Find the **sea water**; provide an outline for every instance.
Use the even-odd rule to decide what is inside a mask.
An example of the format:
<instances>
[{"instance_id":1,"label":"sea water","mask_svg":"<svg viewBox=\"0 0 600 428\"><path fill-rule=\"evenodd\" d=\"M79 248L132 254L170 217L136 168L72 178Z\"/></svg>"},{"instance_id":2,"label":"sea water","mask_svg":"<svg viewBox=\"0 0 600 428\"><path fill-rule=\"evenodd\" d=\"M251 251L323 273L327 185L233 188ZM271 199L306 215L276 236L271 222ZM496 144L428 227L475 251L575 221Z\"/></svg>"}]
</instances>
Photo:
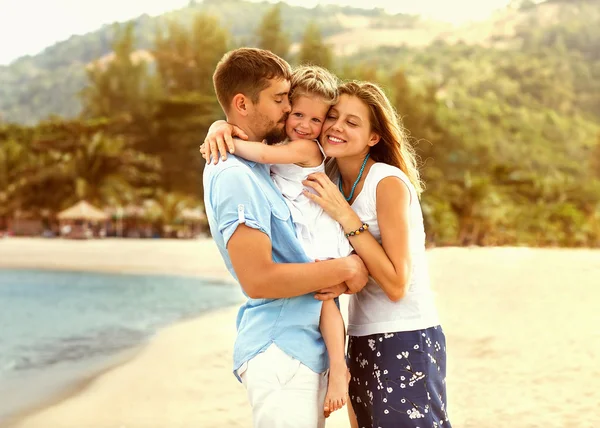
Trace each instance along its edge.
<instances>
[{"instance_id":1,"label":"sea water","mask_svg":"<svg viewBox=\"0 0 600 428\"><path fill-rule=\"evenodd\" d=\"M54 392L92 369L98 369L116 355L143 343L160 328L174 322L199 315L212 309L239 303L244 299L237 286L190 277L159 275L135 275L23 270L0 270L0 421L29 402Z\"/></svg>"}]
</instances>

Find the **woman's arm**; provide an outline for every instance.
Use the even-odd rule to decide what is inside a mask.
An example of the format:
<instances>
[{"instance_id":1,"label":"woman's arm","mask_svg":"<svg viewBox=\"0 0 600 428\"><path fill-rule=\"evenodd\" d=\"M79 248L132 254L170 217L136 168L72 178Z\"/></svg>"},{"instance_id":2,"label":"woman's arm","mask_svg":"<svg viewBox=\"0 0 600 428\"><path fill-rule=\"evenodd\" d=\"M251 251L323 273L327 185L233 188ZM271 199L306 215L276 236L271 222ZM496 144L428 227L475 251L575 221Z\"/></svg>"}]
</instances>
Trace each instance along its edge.
<instances>
[{"instance_id":1,"label":"woman's arm","mask_svg":"<svg viewBox=\"0 0 600 428\"><path fill-rule=\"evenodd\" d=\"M381 234L382 242L381 246L377 241L368 231L348 238L356 252L363 260L371 275L386 294L391 301L398 301L404 297L410 284L411 268L411 263L409 239L409 215L410 193L406 185L398 177L388 177L380 181L377 187L377 218ZM305 184L316 190L319 195L305 192L307 196L319 204L333 218L340 223L346 233L358 229L362 224L361 220L342 196L337 187L323 174L311 174Z\"/></svg>"}]
</instances>

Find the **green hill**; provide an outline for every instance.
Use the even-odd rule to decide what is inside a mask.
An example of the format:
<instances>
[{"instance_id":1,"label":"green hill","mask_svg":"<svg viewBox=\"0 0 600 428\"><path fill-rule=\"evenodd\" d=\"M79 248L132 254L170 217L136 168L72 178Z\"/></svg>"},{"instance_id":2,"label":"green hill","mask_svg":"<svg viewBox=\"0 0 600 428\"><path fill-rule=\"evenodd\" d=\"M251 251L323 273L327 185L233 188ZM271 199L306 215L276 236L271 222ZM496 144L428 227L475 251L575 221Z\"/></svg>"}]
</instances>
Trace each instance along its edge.
<instances>
[{"instance_id":1,"label":"green hill","mask_svg":"<svg viewBox=\"0 0 600 428\"><path fill-rule=\"evenodd\" d=\"M498 12L489 20L456 27L443 23L424 20L412 15L389 15L380 9L368 10L334 6L320 6L310 9L281 4L283 21L292 42L292 56L297 50L297 45L307 24L312 20L317 23L338 57L371 58L377 63L395 62L395 56L389 54L400 51L402 46L412 48L415 53L441 40L449 44L465 44L497 49L520 50L524 44L523 29L534 26L539 33L562 24L575 29L579 20L598 26L598 3L590 1L552 1L536 6L511 7ZM8 66L0 66L0 121L32 124L51 115L75 117L82 107L76 94L86 85L85 68L87 64L110 53L115 28L108 25L84 35L75 36L49 47L38 55L22 57ZM254 32L262 16L272 5L268 3L252 3L240 0L207 0L201 3L190 2L189 6L156 17L142 16L134 20L138 48L143 50L152 48L157 30L164 29L169 19L188 24L194 15L201 12L216 16L231 35L230 46L255 44ZM442 64L455 60L454 56L439 56L428 60ZM551 33L537 35L543 39L553 37ZM585 29L593 34L594 30L588 25Z\"/></svg>"},{"instance_id":2,"label":"green hill","mask_svg":"<svg viewBox=\"0 0 600 428\"><path fill-rule=\"evenodd\" d=\"M269 25L260 44L281 53L294 64L301 58L329 66L339 77L369 80L381 85L399 114L422 162L421 171L426 187L422 203L429 242L438 245L543 245L600 246L600 2L596 0L549 1L538 4L525 0L515 2L486 21L455 27L406 15L389 16L380 10L367 11L336 7L305 9L282 5L280 11L291 42L291 48L277 29L279 12L270 5L229 0L204 2L155 18L141 17L120 29L112 50L115 27L109 27L56 44L37 56L23 58L0 70L0 111L5 120L37 125L0 124L0 222L23 209L35 215L55 212L84 197L101 206L138 203L149 198L163 206L163 217L154 220L157 227L173 222L176 208L202 200L202 162L197 149L211 122L223 116L212 90L211 74L224 52L237 45L257 45L256 26L266 14ZM85 112L74 120L37 121L49 115L77 116L81 109L77 93L85 86ZM321 41L319 30L306 24L315 19L333 50L333 58ZM174 22L164 35L160 30Z\"/></svg>"},{"instance_id":3,"label":"green hill","mask_svg":"<svg viewBox=\"0 0 600 428\"><path fill-rule=\"evenodd\" d=\"M75 36L49 47L38 55L22 57L8 66L0 66L0 119L8 122L33 123L50 115L75 116L80 110L81 106L75 95L86 83L85 65L109 53L115 29L107 25L97 30L80 36ZM144 15L134 20L136 38L139 49L149 49L153 44L157 30L164 28L169 20L188 24L194 15L201 12L217 17L223 27L227 28L232 36L231 45L255 43L253 35L262 17L273 4L267 3L254 3L238 0L207 0L201 3L192 2L187 7L155 17ZM282 4L283 21L292 41L298 42L308 21L316 21L326 37L345 31L363 20L370 26L381 26L393 28L404 28L412 26L418 19L412 16L402 15L391 16L378 9L369 11L347 7L321 6L311 9Z\"/></svg>"}]
</instances>

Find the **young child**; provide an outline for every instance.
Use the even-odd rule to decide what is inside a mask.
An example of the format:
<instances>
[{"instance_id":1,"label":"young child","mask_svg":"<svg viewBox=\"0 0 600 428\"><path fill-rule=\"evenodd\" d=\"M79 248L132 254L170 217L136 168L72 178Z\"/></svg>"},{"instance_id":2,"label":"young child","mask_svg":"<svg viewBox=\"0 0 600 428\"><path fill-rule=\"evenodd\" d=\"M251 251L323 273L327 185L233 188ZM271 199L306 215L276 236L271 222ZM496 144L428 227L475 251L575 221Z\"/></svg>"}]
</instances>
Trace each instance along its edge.
<instances>
[{"instance_id":1,"label":"young child","mask_svg":"<svg viewBox=\"0 0 600 428\"><path fill-rule=\"evenodd\" d=\"M305 66L296 69L292 77L290 94L291 110L286 122L285 129L288 139L281 144L269 145L259 142L235 140L235 154L248 160L271 165L271 177L283 195L292 215L297 235L307 255L313 260L323 260L348 256L353 250L340 225L325 213L321 207L307 198L303 193L304 187L302 182L309 175L316 172L325 172L325 154L317 140L330 106L336 103L338 95L337 88L337 79L325 69L314 66ZM320 329L326 345L330 362L328 387L324 405L325 416L345 406L348 389L348 372L345 360L345 330L342 316L334 300L323 301L320 322ZM206 161L210 162L210 148L206 145L201 151ZM223 121L223 128L218 131L231 135L231 127ZM218 153L213 153L213 157L218 161Z\"/></svg>"}]
</instances>

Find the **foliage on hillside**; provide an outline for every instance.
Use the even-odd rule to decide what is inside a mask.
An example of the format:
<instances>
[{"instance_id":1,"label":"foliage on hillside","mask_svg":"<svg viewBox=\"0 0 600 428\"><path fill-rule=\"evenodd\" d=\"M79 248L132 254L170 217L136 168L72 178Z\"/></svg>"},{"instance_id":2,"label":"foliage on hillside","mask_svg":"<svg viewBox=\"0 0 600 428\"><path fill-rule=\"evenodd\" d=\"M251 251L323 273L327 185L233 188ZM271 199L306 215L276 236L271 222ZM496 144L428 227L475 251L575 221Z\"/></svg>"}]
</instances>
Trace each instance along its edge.
<instances>
[{"instance_id":1,"label":"foliage on hillside","mask_svg":"<svg viewBox=\"0 0 600 428\"><path fill-rule=\"evenodd\" d=\"M73 36L46 49L38 55L23 57L8 66L0 66L0 121L32 124L51 115L75 117L83 107L80 99L74 96L86 85L85 65L110 53L112 49L112 42L116 34L113 25L107 25L98 30L84 35ZM156 33L164 31L174 22L189 29L198 13L214 17L227 32L233 45L257 45L261 39L257 30L264 14L269 12L271 5L267 3L253 3L237 0L209 0L201 2L191 2L187 7L155 17L144 15L132 21L135 38L135 49L150 50L154 47ZM414 16L397 15L392 18L380 9L368 10L326 5L309 9L280 3L282 27L286 30L284 36L292 42L300 42L304 34L306 25L310 22L317 24L325 37L344 30L353 17L366 19L374 25L381 25L392 28L401 28L412 25L418 19Z\"/></svg>"},{"instance_id":2,"label":"foliage on hillside","mask_svg":"<svg viewBox=\"0 0 600 428\"><path fill-rule=\"evenodd\" d=\"M422 169L427 188L422 201L430 244L444 245L539 245L600 246L600 53L600 13L587 1L560 5L567 10L549 26L538 25L534 6L527 5L527 16L509 42L491 48L438 42L426 48L379 48L346 59L313 52L329 52L318 20L310 22L299 35L302 43L295 58L287 45L277 47L284 56L331 67L340 77L377 81L389 95L422 159ZM153 33L151 39L140 39L134 25L111 29L113 55L86 68L84 63L68 65L85 77L86 84L81 93L82 113L77 120L52 119L33 126L0 125L0 219L22 209L34 213L55 212L82 196L100 205L137 203L145 198L201 201L202 162L197 149L210 123L223 116L214 96L210 75L222 54L237 44L235 35L209 14L199 13L185 23L174 19ZM266 48L284 32L297 38L287 27L258 25L252 35ZM147 56L135 56L138 45L146 42ZM269 12L285 17L285 6ZM380 10L371 14L381 19Z\"/></svg>"}]
</instances>

